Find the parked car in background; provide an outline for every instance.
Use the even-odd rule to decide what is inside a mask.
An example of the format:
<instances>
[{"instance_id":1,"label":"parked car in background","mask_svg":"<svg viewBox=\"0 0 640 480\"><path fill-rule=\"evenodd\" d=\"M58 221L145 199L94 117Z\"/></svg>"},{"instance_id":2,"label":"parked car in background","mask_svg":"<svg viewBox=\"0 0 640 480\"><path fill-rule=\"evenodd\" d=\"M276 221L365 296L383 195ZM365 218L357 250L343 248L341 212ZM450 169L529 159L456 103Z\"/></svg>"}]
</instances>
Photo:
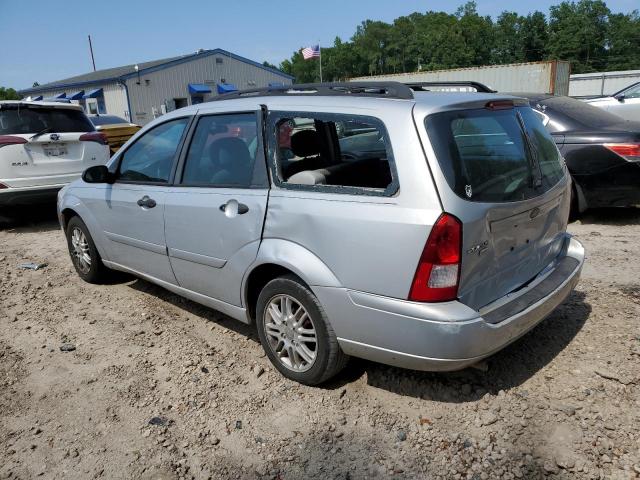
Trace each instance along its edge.
<instances>
[{"instance_id":1,"label":"parked car in background","mask_svg":"<svg viewBox=\"0 0 640 480\"><path fill-rule=\"evenodd\" d=\"M103 165L109 160L109 151L104 134L97 132L79 105L53 102L0 101L0 206L31 203L53 199L60 188L79 177L84 170L95 165Z\"/></svg>"},{"instance_id":2,"label":"parked car in background","mask_svg":"<svg viewBox=\"0 0 640 480\"><path fill-rule=\"evenodd\" d=\"M566 233L571 181L552 138L525 100L496 94L419 92L396 82L363 84L355 83L298 85L230 94L219 100L177 110L152 121L105 166L93 167L58 195L58 213L75 269L84 281L101 282L108 268L129 272L247 323L254 323L267 357L284 376L306 384L319 384L339 372L350 355L407 368L423 370L455 370L471 365L524 335L564 300L578 281L585 256L581 244ZM339 125L356 125L361 132L338 139Z\"/></svg>"},{"instance_id":3,"label":"parked car in background","mask_svg":"<svg viewBox=\"0 0 640 480\"><path fill-rule=\"evenodd\" d=\"M609 96L586 99L584 101L589 104L607 111L625 119L640 122L640 82L637 82Z\"/></svg>"},{"instance_id":4,"label":"parked car in background","mask_svg":"<svg viewBox=\"0 0 640 480\"><path fill-rule=\"evenodd\" d=\"M120 147L126 143L141 127L115 115L90 115L89 118L98 131L103 133L106 137L112 154L116 153Z\"/></svg>"},{"instance_id":5,"label":"parked car in background","mask_svg":"<svg viewBox=\"0 0 640 480\"><path fill-rule=\"evenodd\" d=\"M533 109L540 114L544 124L550 132L566 162L574 182L572 208L574 215L591 207L622 207L640 204L640 122L625 120L604 110L587 103L568 97L534 93L530 94L517 94L528 98Z\"/></svg>"}]
</instances>

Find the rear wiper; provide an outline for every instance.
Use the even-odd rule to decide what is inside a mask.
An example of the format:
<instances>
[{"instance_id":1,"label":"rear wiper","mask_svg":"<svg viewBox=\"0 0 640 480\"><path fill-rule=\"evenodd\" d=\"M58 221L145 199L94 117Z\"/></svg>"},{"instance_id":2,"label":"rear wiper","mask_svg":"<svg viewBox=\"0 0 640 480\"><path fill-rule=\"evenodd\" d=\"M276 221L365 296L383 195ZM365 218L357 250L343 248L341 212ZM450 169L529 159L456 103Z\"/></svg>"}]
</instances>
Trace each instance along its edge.
<instances>
[{"instance_id":1,"label":"rear wiper","mask_svg":"<svg viewBox=\"0 0 640 480\"><path fill-rule=\"evenodd\" d=\"M51 129L51 127L46 127L46 128L37 133L32 136L31 136L29 140L32 140L50 131Z\"/></svg>"},{"instance_id":2,"label":"rear wiper","mask_svg":"<svg viewBox=\"0 0 640 480\"><path fill-rule=\"evenodd\" d=\"M529 163L531 170L531 187L538 188L542 185L542 176L539 164L539 151L530 137L527 131L526 126L519 111L516 115L521 129L524 135L525 139L531 158Z\"/></svg>"}]
</instances>

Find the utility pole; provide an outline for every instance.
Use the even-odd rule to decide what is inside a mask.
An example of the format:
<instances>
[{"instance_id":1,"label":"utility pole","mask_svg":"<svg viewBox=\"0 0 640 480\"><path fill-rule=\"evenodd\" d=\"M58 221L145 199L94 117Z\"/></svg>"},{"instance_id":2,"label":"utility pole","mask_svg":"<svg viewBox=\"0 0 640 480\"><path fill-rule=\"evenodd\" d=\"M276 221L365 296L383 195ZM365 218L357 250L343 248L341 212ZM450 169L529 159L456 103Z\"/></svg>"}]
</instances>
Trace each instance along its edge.
<instances>
[{"instance_id":1,"label":"utility pole","mask_svg":"<svg viewBox=\"0 0 640 480\"><path fill-rule=\"evenodd\" d=\"M92 46L91 37L92 36L88 35L88 39L91 57L93 68L94 73L96 70L95 61Z\"/></svg>"}]
</instances>

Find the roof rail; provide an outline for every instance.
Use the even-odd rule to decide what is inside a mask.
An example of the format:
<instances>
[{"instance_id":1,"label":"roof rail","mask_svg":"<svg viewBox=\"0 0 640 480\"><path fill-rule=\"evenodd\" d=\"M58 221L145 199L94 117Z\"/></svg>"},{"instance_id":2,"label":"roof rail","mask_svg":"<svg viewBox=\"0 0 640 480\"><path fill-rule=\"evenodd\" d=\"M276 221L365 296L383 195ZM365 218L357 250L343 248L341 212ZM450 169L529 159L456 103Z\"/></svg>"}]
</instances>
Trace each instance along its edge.
<instances>
[{"instance_id":1,"label":"roof rail","mask_svg":"<svg viewBox=\"0 0 640 480\"><path fill-rule=\"evenodd\" d=\"M473 81L430 81L428 82L407 82L406 85L414 91L430 91L427 87L442 86L448 87L449 86L470 87L475 88L477 92L490 93L496 93L496 91L479 82Z\"/></svg>"},{"instance_id":2,"label":"roof rail","mask_svg":"<svg viewBox=\"0 0 640 480\"><path fill-rule=\"evenodd\" d=\"M330 83L315 83L274 86L244 90L223 94L213 98L212 101L224 100L257 96L346 96L373 97L401 99L414 99L413 88L399 82L332 82Z\"/></svg>"}]
</instances>

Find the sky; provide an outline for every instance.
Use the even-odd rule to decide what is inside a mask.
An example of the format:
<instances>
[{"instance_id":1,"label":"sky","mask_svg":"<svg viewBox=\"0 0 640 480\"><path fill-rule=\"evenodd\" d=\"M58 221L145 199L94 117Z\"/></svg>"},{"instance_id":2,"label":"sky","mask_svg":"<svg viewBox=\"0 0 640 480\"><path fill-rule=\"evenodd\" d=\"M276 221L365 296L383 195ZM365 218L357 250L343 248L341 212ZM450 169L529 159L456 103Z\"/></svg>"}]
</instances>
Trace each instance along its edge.
<instances>
[{"instance_id":1,"label":"sky","mask_svg":"<svg viewBox=\"0 0 640 480\"><path fill-rule=\"evenodd\" d=\"M216 1L212 0L108 0L100 2L73 0L0 0L0 85L17 89L30 87L36 81L42 84L92 71L87 35L91 34L97 70L195 52L199 49L221 48L259 62L268 61L277 65L301 47L319 43L330 47L336 35L348 41L360 22L366 19L388 21L416 11L425 12L429 10L453 12L466 0L451 2L420 0L326 0L319 1L241 0ZM525 14L537 9L547 13L550 5L558 4L559 0L540 0L536 2L477 0L479 14L496 17L503 9ZM638 7L638 0L608 0L607 4L612 11L627 13Z\"/></svg>"}]
</instances>

